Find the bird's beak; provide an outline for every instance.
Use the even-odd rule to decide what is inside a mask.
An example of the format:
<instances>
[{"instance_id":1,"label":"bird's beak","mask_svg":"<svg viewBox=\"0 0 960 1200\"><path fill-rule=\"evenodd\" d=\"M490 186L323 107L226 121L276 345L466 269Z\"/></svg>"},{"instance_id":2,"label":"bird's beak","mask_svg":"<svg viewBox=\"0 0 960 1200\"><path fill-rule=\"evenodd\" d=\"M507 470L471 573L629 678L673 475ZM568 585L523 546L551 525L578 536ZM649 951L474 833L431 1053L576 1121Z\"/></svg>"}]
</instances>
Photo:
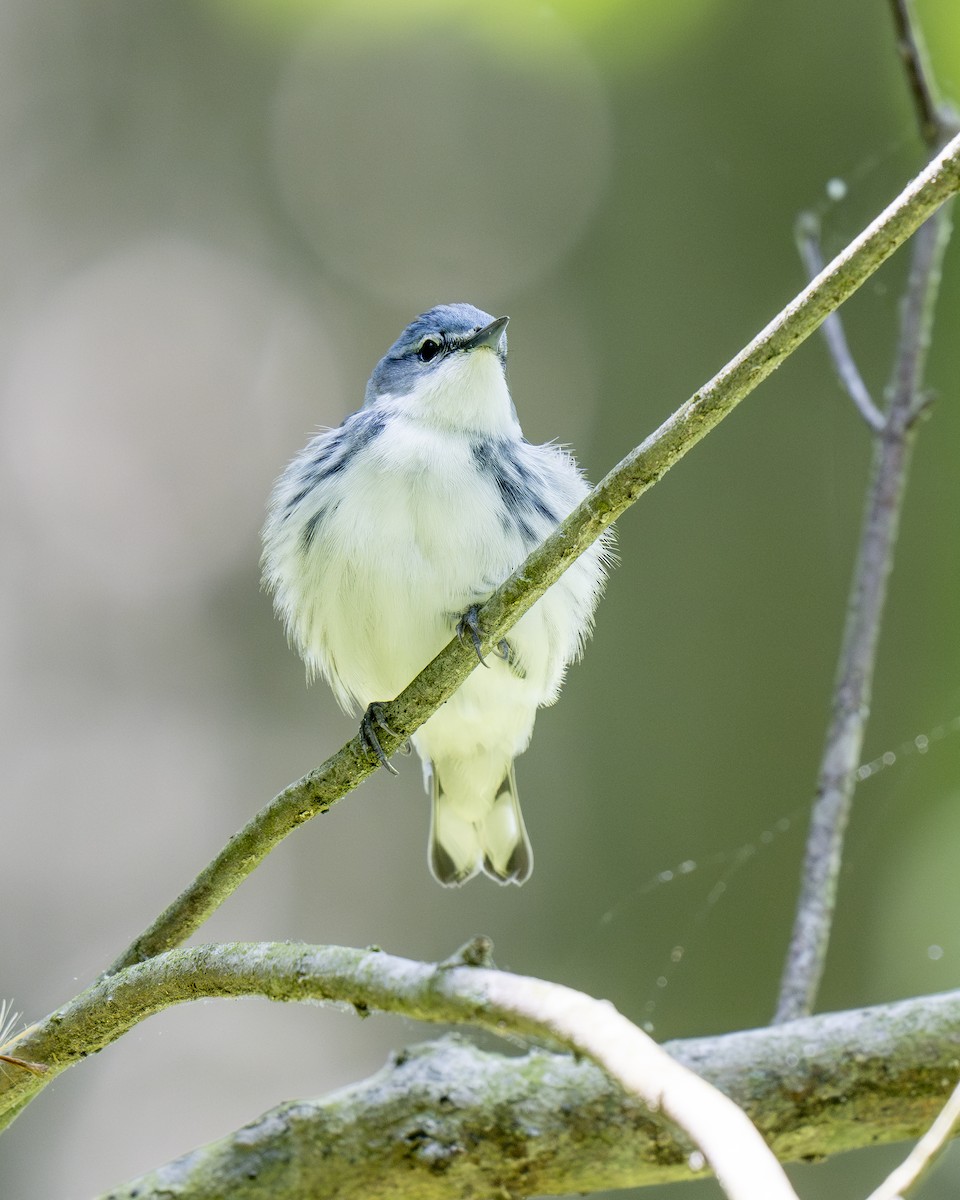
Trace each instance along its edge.
<instances>
[{"instance_id":1,"label":"bird's beak","mask_svg":"<svg viewBox=\"0 0 960 1200\"><path fill-rule=\"evenodd\" d=\"M489 347L495 350L498 348L501 337L509 321L509 317L503 316L494 320L461 343L459 349L470 350L482 347Z\"/></svg>"}]
</instances>

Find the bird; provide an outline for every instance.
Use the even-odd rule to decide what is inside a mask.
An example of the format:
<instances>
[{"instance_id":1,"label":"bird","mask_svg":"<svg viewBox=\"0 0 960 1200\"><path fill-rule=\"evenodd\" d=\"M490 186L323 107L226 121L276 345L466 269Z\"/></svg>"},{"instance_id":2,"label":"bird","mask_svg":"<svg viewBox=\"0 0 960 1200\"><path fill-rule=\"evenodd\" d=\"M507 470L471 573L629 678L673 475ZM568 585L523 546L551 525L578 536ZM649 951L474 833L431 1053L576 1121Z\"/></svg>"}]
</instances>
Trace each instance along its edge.
<instances>
[{"instance_id":1,"label":"bird","mask_svg":"<svg viewBox=\"0 0 960 1200\"><path fill-rule=\"evenodd\" d=\"M557 443L531 444L522 434L506 377L508 322L468 303L437 305L413 319L375 367L366 386L363 405L335 428L321 429L292 460L274 485L263 531L262 578L289 638L306 664L308 678L322 675L345 712L364 711L361 740L386 763L376 732L385 723L380 705L395 697L455 635L471 639L482 664L412 736L431 803L428 867L439 884L456 887L482 872L500 883L524 884L533 869L533 853L518 799L513 761L530 743L537 710L556 701L568 664L579 657L590 632L612 554L609 532L587 549L517 622L495 652L482 655L476 609L578 505L590 488L571 453Z\"/></svg>"}]
</instances>

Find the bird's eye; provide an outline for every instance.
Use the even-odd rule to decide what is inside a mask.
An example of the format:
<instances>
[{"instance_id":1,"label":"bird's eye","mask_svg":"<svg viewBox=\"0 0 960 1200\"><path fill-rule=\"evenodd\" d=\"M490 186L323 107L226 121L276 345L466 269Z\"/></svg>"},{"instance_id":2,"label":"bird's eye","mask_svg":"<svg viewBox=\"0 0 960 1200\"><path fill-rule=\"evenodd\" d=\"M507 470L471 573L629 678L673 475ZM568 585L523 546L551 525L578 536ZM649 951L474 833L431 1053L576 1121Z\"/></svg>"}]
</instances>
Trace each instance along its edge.
<instances>
[{"instance_id":1,"label":"bird's eye","mask_svg":"<svg viewBox=\"0 0 960 1200\"><path fill-rule=\"evenodd\" d=\"M434 359L440 352L441 348L441 344L436 340L428 338L422 342L417 352L417 356L421 362L427 363Z\"/></svg>"}]
</instances>

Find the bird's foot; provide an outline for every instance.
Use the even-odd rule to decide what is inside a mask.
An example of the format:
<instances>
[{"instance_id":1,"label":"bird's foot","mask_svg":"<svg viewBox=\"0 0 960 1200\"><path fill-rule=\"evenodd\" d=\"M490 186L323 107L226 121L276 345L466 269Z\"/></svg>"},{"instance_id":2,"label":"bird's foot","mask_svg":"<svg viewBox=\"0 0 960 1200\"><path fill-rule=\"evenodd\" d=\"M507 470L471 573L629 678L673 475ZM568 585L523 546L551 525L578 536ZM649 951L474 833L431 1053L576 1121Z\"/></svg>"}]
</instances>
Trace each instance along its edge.
<instances>
[{"instance_id":1,"label":"bird's foot","mask_svg":"<svg viewBox=\"0 0 960 1200\"><path fill-rule=\"evenodd\" d=\"M469 636L480 664L489 667L482 651L482 641L478 615L478 606L472 605L460 618L456 627L457 636L462 645Z\"/></svg>"},{"instance_id":2,"label":"bird's foot","mask_svg":"<svg viewBox=\"0 0 960 1200\"><path fill-rule=\"evenodd\" d=\"M473 605L462 615L457 624L456 631L458 639L463 644L468 636L482 665L489 667L482 651L482 641L478 615L478 606ZM510 665L515 666L515 657L511 646L507 639L503 638L498 643L495 652L497 656Z\"/></svg>"},{"instance_id":3,"label":"bird's foot","mask_svg":"<svg viewBox=\"0 0 960 1200\"><path fill-rule=\"evenodd\" d=\"M382 703L374 702L369 705L360 722L359 737L361 744L367 752L373 754L387 771L394 775L399 774L389 760L381 745L377 731L378 729L395 736L395 732L386 721Z\"/></svg>"}]
</instances>

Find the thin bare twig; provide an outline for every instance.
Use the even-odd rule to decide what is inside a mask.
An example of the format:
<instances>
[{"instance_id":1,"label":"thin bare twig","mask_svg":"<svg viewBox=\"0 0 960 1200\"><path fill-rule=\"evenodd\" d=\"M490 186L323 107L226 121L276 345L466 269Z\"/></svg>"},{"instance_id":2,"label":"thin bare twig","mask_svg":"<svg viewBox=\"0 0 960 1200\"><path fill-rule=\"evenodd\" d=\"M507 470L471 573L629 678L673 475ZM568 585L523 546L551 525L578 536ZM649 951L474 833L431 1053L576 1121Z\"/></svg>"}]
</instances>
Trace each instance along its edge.
<instances>
[{"instance_id":1,"label":"thin bare twig","mask_svg":"<svg viewBox=\"0 0 960 1200\"><path fill-rule=\"evenodd\" d=\"M890 0L891 8L897 39L897 47L907 78L916 113L921 136L929 148L935 147L944 135L944 114L937 98L933 75L925 45L918 26L913 16L911 0Z\"/></svg>"},{"instance_id":2,"label":"thin bare twig","mask_svg":"<svg viewBox=\"0 0 960 1200\"><path fill-rule=\"evenodd\" d=\"M801 891L774 1018L779 1024L811 1013L823 973L835 909L843 843L851 807L869 712L877 646L889 576L892 564L917 416L924 402L922 381L941 263L950 232L949 212L942 210L919 231L915 243L911 270L901 311L901 327L891 397L884 430L875 438L873 469L850 596L829 725L825 741L802 874Z\"/></svg>"},{"instance_id":3,"label":"thin bare twig","mask_svg":"<svg viewBox=\"0 0 960 1200\"><path fill-rule=\"evenodd\" d=\"M873 400L850 351L839 313L832 313L824 320L821 330L839 378L859 412L872 430L876 433L883 428L885 417ZM823 270L824 264L820 242L820 224L816 214L808 211L801 214L796 223L795 235L799 252L809 278L814 278Z\"/></svg>"},{"instance_id":4,"label":"thin bare twig","mask_svg":"<svg viewBox=\"0 0 960 1200\"><path fill-rule=\"evenodd\" d=\"M834 915L842 852L869 713L878 640L917 419L928 403L922 384L942 264L951 229L949 206L945 206L919 231L913 247L910 271L900 310L900 327L887 410L875 435L873 465L831 707L831 716L825 739L802 872L800 896L781 981L774 1023L796 1019L812 1012L824 969ZM902 46L907 45L908 76L917 104L933 105L919 109L922 127L926 115L937 118L936 133L941 129L918 34L911 23L905 0L892 0Z\"/></svg>"}]
</instances>

